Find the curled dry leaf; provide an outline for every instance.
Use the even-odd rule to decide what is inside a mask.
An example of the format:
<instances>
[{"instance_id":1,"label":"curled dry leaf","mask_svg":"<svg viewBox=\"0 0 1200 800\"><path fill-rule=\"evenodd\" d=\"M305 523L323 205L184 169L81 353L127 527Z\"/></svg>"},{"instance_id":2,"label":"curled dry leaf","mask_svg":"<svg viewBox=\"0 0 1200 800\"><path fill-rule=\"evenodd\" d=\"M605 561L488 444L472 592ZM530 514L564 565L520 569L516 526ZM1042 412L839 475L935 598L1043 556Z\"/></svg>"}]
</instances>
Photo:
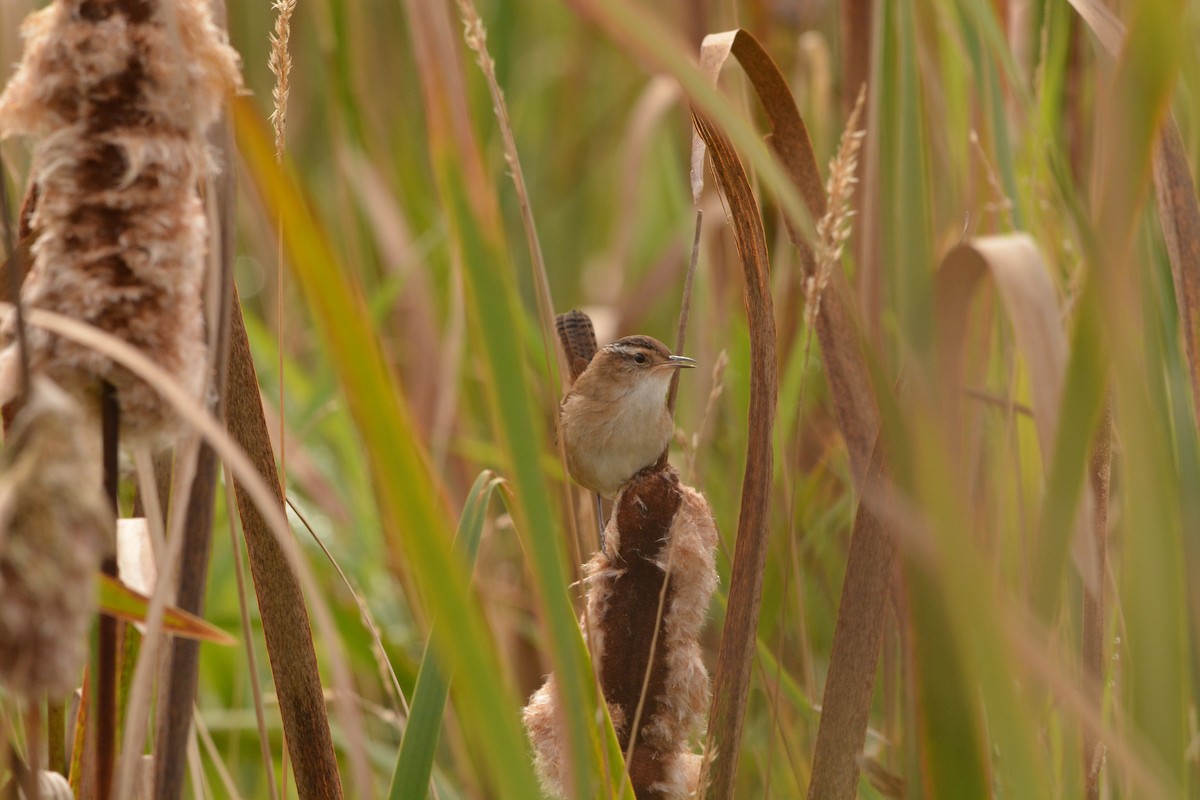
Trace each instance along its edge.
<instances>
[{"instance_id":1,"label":"curled dry leaf","mask_svg":"<svg viewBox=\"0 0 1200 800\"><path fill-rule=\"evenodd\" d=\"M702 757L690 751L690 740L700 734L709 699L709 686L699 641L717 579L715 566L716 528L708 504L700 493L680 483L677 471L667 465L650 467L634 476L619 492L605 534L607 546L586 565L588 640L599 671L601 686L622 749L628 750L632 734L634 743L628 763L629 776L637 795L681 799L696 793ZM568 780L564 741L557 720L558 695L552 675L526 706L524 717L534 748L539 774L548 793L561 797Z\"/></svg>"},{"instance_id":2,"label":"curled dry leaf","mask_svg":"<svg viewBox=\"0 0 1200 800\"><path fill-rule=\"evenodd\" d=\"M808 132L784 77L760 43L744 29L708 35L701 46L701 68L714 80L731 54L737 58L755 90L771 127L771 144L803 198L813 219L820 219L828 210L825 191ZM879 427L879 413L861 345L859 331L843 293L844 276L838 271L831 277L831 290L823 299L816 330L838 425L847 443L856 485L861 486L866 476ZM815 250L806 239L801 221L786 216L784 221L791 241L798 250L806 278L816 272ZM693 145L693 182L702 172L696 172L707 146L701 134Z\"/></svg>"},{"instance_id":3,"label":"curled dry leaf","mask_svg":"<svg viewBox=\"0 0 1200 800\"><path fill-rule=\"evenodd\" d=\"M750 398L746 471L743 480L736 545L730 582L728 609L715 672L715 700L710 711L706 751L712 756L717 741L727 756L706 758L702 780L709 796L726 797L732 793L745 714L751 667L755 652L768 540L773 457L772 442L778 387L773 304L769 286L769 263L761 216L744 169L727 136L709 120L693 110L694 127L709 150L717 182L726 199L744 273L745 304L750 338ZM793 112L784 122L789 136L808 138L781 75L757 42L743 31L706 37L701 56L702 64L721 64L725 47L737 53L748 73L777 80ZM789 137L787 147L796 143ZM772 96L772 106L780 99Z\"/></svg>"},{"instance_id":4,"label":"curled dry leaf","mask_svg":"<svg viewBox=\"0 0 1200 800\"><path fill-rule=\"evenodd\" d=\"M1054 452L1067 367L1068 343L1062 328L1057 296L1038 248L1028 236L1019 234L976 239L957 246L946 255L936 280L936 292L943 395L950 434L956 437L963 428L962 392L967 324L973 293L990 278L997 289L1028 371L1033 415L1042 457L1047 467ZM1043 535L1070 537L1072 552L1084 584L1083 623L1081 656L1093 702L1100 706L1104 665L1104 584L1110 448L1108 435L1111 422L1106 416L1094 446L1089 483L1084 490L1082 509L1077 510L1070 532L1042 531ZM1085 727L1083 749L1084 775L1088 798L1100 796L1099 761L1104 749ZM1043 568L1047 551L1065 553L1065 548L1049 548L1046 541L1038 541L1035 574L1046 573L1057 583L1054 566Z\"/></svg>"},{"instance_id":5,"label":"curled dry leaf","mask_svg":"<svg viewBox=\"0 0 1200 800\"><path fill-rule=\"evenodd\" d=\"M944 258L936 279L936 307L940 340L943 389L950 431L957 432L962 413L964 347L971 297L988 277L996 286L1030 376L1031 402L1043 462L1048 464L1054 450L1067 364L1068 338L1062 326L1057 295L1037 245L1026 234L977 238L953 248ZM1093 495L1089 487L1085 495L1083 510L1076 515L1071 534L1072 553L1085 585L1094 592L1101 579L1095 550L1091 542L1091 519L1095 512Z\"/></svg>"}]
</instances>

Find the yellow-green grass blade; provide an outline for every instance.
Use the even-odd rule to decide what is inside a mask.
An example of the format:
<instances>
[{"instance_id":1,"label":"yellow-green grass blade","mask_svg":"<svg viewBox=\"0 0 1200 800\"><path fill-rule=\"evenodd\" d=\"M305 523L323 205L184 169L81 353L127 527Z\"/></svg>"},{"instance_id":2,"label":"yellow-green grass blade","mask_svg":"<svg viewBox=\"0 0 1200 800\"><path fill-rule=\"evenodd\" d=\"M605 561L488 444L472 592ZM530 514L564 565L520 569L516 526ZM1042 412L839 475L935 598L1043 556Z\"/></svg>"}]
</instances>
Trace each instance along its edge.
<instances>
[{"instance_id":1,"label":"yellow-green grass blade","mask_svg":"<svg viewBox=\"0 0 1200 800\"><path fill-rule=\"evenodd\" d=\"M396 759L389 796L393 800L409 800L424 796L430 780L449 688L450 675L440 667L436 653L427 645L420 667L399 752ZM487 470L478 476L471 489L460 519L456 536L456 546L469 570L474 566L488 506L493 491L500 481ZM429 639L436 640L447 625L438 626L436 622Z\"/></svg>"},{"instance_id":2,"label":"yellow-green grass blade","mask_svg":"<svg viewBox=\"0 0 1200 800\"><path fill-rule=\"evenodd\" d=\"M1112 368L1116 394L1117 438L1124 450L1123 517L1127 529L1122 548L1119 579L1123 625L1123 699L1132 741L1143 735L1161 778L1172 783L1173 797L1187 794L1186 711L1189 704L1183 608L1186 598L1181 571L1183 547L1170 442L1161 392L1163 376L1145 325L1153 325L1153 304L1145 301L1146 269L1132 243L1148 191L1152 154L1178 72L1184 40L1182 2L1139 3L1131 6L1127 37L1103 105L1102 126L1106 132L1092 237L1085 243L1090 271L1081 301L1080 322L1091 326L1079 335L1098 351L1099 364ZM1052 551L1059 564L1066 545L1056 545ZM1053 562L1044 569L1060 568Z\"/></svg>"},{"instance_id":3,"label":"yellow-green grass blade","mask_svg":"<svg viewBox=\"0 0 1200 800\"><path fill-rule=\"evenodd\" d=\"M918 42L913 7L909 4L889 4L883 22L892 26L893 35L886 38L885 48L891 54L890 63L884 69L886 85L882 87L884 130L883 207L892 211L885 229L885 251L894 267L890 280L904 350L922 360L930 355L933 339L930 265L934 263L931 246L931 189L928 177L927 136L921 83L917 65ZM909 361L906 368L923 367L922 363Z\"/></svg>"},{"instance_id":4,"label":"yellow-green grass blade","mask_svg":"<svg viewBox=\"0 0 1200 800\"><path fill-rule=\"evenodd\" d=\"M364 299L334 253L293 172L275 166L271 138L262 119L248 99L238 98L234 103L234 118L239 145L252 180L274 224L281 225L290 265L300 285L316 328L334 365L367 454L384 527L396 557L407 561L430 611L440 619L454 621L458 635L439 650L439 657L461 677L455 686L460 705L478 724L463 727L464 734L473 738L486 758L498 796L517 798L536 797L538 791L522 733L515 714L515 703L502 682L498 658L480 608L471 593L465 565L451 552L451 524L441 488L430 471L428 459L409 416L402 394L386 362L375 331L371 329Z\"/></svg>"},{"instance_id":5,"label":"yellow-green grass blade","mask_svg":"<svg viewBox=\"0 0 1200 800\"><path fill-rule=\"evenodd\" d=\"M568 582L563 547L569 536L555 523L540 457L544 445L543 426L532 419L537 407L529 380L529 359L518 334L524 323L506 250L497 231L477 217L465 190L466 184L452 160L440 155L435 162L451 221L452 238L459 243L466 268L469 308L489 377L484 386L495 429L504 449L506 473L510 475L517 500L514 508L534 578L560 697L577 792L588 797L615 785L622 773L623 760L594 679L591 663L567 591Z\"/></svg>"},{"instance_id":6,"label":"yellow-green grass blade","mask_svg":"<svg viewBox=\"0 0 1200 800\"><path fill-rule=\"evenodd\" d=\"M913 669L916 688L916 733L920 740L922 771L910 776L910 781L921 781L916 796L935 797L985 797L989 795L983 727L979 718L978 700L970 679L971 673L959 649L964 645L956 638L946 610L938 573L909 561L906 572Z\"/></svg>"},{"instance_id":7,"label":"yellow-green grass blade","mask_svg":"<svg viewBox=\"0 0 1200 800\"><path fill-rule=\"evenodd\" d=\"M1030 701L1012 680L1022 669L1009 644L1003 601L973 538L969 536L971 515L959 496L947 488L956 485L941 441L943 421L939 412L910 403L902 406L890 393L879 392L885 440L895 462L891 473L923 512L915 518L899 515L888 516L901 540L905 571L924 584L917 590L924 593L908 612L910 618L924 613L922 642L929 650L920 654L923 664L935 668L929 679L960 683L957 688L934 686L905 713L911 713L907 728L915 740L908 743L907 778L947 786L960 779L978 785L981 769L990 791L994 772L1007 797L1040 797L1050 783L1050 773L1031 736L1037 725ZM976 772L961 774L963 766L953 744L925 739L931 730L912 729L915 722L928 717L961 725L953 734L967 740L961 747L987 745L982 764L976 758L968 762ZM872 359L872 376L877 385L888 379ZM937 667L939 657L957 667L942 673ZM939 707L958 702L963 697L973 709ZM919 785L908 796L923 797ZM922 646L914 642L908 649L913 653Z\"/></svg>"},{"instance_id":8,"label":"yellow-green grass blade","mask_svg":"<svg viewBox=\"0 0 1200 800\"><path fill-rule=\"evenodd\" d=\"M101 612L123 621L144 623L149 609L149 599L144 595L126 586L114 577L102 574L98 576L98 606ZM236 640L227 633L199 617L173 606L168 606L163 617L163 629L173 635L227 646L235 644Z\"/></svg>"},{"instance_id":9,"label":"yellow-green grass blade","mask_svg":"<svg viewBox=\"0 0 1200 800\"><path fill-rule=\"evenodd\" d=\"M1036 607L1044 621L1050 622L1056 611L1073 528L1072 521L1077 513L1085 479L1085 468L1090 458L1090 444L1099 421L1107 388L1106 371L1099 345L1100 330L1095 301L1090 293L1085 295L1073 335L1053 455L1047 470L1046 493L1035 546L1033 595Z\"/></svg>"}]
</instances>

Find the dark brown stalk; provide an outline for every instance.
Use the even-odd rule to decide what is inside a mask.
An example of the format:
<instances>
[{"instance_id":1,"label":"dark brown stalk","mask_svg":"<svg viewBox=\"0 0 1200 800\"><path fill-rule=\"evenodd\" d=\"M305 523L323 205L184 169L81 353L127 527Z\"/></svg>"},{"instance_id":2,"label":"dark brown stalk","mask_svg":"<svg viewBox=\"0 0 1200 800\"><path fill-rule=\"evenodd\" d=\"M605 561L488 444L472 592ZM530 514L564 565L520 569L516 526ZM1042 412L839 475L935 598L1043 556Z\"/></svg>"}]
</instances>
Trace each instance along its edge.
<instances>
[{"instance_id":1,"label":"dark brown stalk","mask_svg":"<svg viewBox=\"0 0 1200 800\"><path fill-rule=\"evenodd\" d=\"M809 787L810 798L853 797L854 783L845 779L846 768L857 774L857 757L862 749L873 692L873 682L880 649L882 625L894 557L890 536L874 518L855 523L846 580L851 587L867 587L844 592L838 616L829 673L836 686L855 688L826 692L814 761L814 781ZM879 426L879 415L857 328L843 294L841 273L836 273L824 298L815 326L838 424L848 447L854 481L862 492L871 468ZM816 220L825 214L827 200L806 128L783 76L760 44L743 30L722 36L718 43L738 58L760 99L772 128L772 144ZM813 251L795 220L785 218L790 239L799 251L805 275L813 275L816 264ZM835 787L850 786L850 795L837 795Z\"/></svg>"},{"instance_id":2,"label":"dark brown stalk","mask_svg":"<svg viewBox=\"0 0 1200 800\"><path fill-rule=\"evenodd\" d=\"M769 532L770 488L772 472L772 436L777 398L777 373L774 324L766 243L760 213L744 170L726 135L706 119L693 111L693 124L708 146L717 181L727 201L744 273L744 285L751 350L750 402L747 465L743 483L737 538L729 589L727 613L714 676L714 698L708 722L706 773L700 780L708 798L732 798L756 639Z\"/></svg>"},{"instance_id":3,"label":"dark brown stalk","mask_svg":"<svg viewBox=\"0 0 1200 800\"><path fill-rule=\"evenodd\" d=\"M877 347L882 345L882 270L878 253L879 238L876 233L879 213L877 183L870 179L878 149L870 98L863 108L861 124L866 133L867 156L857 161L856 176L860 190L855 192L853 200L854 210L860 221L853 232L858 268L857 280L860 310L868 340ZM870 0L844 0L841 5L842 85L843 116L848 116L852 111L859 88L869 82L871 71L871 50L874 2Z\"/></svg>"},{"instance_id":4,"label":"dark brown stalk","mask_svg":"<svg viewBox=\"0 0 1200 800\"><path fill-rule=\"evenodd\" d=\"M307 610L298 582L266 522L241 484L235 484L238 508L244 533L285 735L292 762L298 796L304 800L343 797ZM274 488L280 509L284 506L240 304L235 287L230 317L230 348L226 415L231 436L244 449L268 484Z\"/></svg>"},{"instance_id":5,"label":"dark brown stalk","mask_svg":"<svg viewBox=\"0 0 1200 800\"><path fill-rule=\"evenodd\" d=\"M1112 419L1111 402L1105 408L1093 445L1089 476L1095 499L1095 515L1092 521L1093 541L1100 578L1093 589L1085 585L1084 590L1082 622L1082 662L1084 677L1084 691L1088 693L1096 708L1102 708L1105 659L1105 578L1107 558L1107 530L1112 451L1111 445ZM1082 741L1082 758L1086 800L1099 800L1102 786L1101 772L1104 762L1104 748L1090 729L1085 726Z\"/></svg>"},{"instance_id":6,"label":"dark brown stalk","mask_svg":"<svg viewBox=\"0 0 1200 800\"><path fill-rule=\"evenodd\" d=\"M694 796L702 762L688 744L699 730L709 706L708 682L699 641L709 604L718 581L715 564L717 533L710 508L698 492L680 483L678 473L668 464L648 466L630 479L616 496L613 516L605 531L611 547L598 553L584 566L587 590L585 620L595 621L585 629L598 671L598 678L625 761L626 774L638 800ZM564 732L559 721L558 692L552 675L522 712L535 752L539 774L548 793L560 797L570 778L569 765L563 761Z\"/></svg>"},{"instance_id":7,"label":"dark brown stalk","mask_svg":"<svg viewBox=\"0 0 1200 800\"><path fill-rule=\"evenodd\" d=\"M808 796L811 800L855 797L859 771L859 761L869 720L878 658L883 636L896 544L869 503L860 501L854 523L825 688ZM878 450L868 475L867 486L882 479L886 467Z\"/></svg>"},{"instance_id":8,"label":"dark brown stalk","mask_svg":"<svg viewBox=\"0 0 1200 800\"><path fill-rule=\"evenodd\" d=\"M607 643L601 668L601 684L607 703L621 709L620 717L631 722L618 728L618 741L623 751L631 752L627 767L637 798L650 797L649 787L664 780L666 753L660 754L654 744L630 739L638 734L640 719L637 712L643 708L653 713L665 699L667 670L664 650L657 648L659 596L665 591L667 604L671 603L672 587L660 563L666 560L667 537L680 502L677 474L670 468L648 470L634 477L614 512L620 534L613 560L624 568L613 582L606 612L597 623Z\"/></svg>"},{"instance_id":9,"label":"dark brown stalk","mask_svg":"<svg viewBox=\"0 0 1200 800\"><path fill-rule=\"evenodd\" d=\"M40 707L35 703L29 705L22 716L25 728L25 734L27 739L26 754L30 767L23 780L25 797L40 798L39 785L40 758L39 741L42 734Z\"/></svg>"},{"instance_id":10,"label":"dark brown stalk","mask_svg":"<svg viewBox=\"0 0 1200 800\"><path fill-rule=\"evenodd\" d=\"M843 116L848 116L851 112L860 87L867 82L870 72L870 48L872 36L872 0L845 0L841 3L842 83Z\"/></svg>"},{"instance_id":11,"label":"dark brown stalk","mask_svg":"<svg viewBox=\"0 0 1200 800\"><path fill-rule=\"evenodd\" d=\"M849 452L855 484L861 489L866 481L879 429L878 410L859 335L844 297L841 273L835 274L815 324L835 413ZM822 217L827 209L824 189L809 139L786 80L757 40L744 31L717 34L706 39L705 49L712 48L707 60L702 52L702 64L714 64L719 69L725 55L735 54L751 81L772 127L772 144L815 219ZM847 670L856 675L861 670L874 674L881 638L876 633L885 612L886 591L882 600L876 591L865 595L844 595L844 608L840 609L834 644L836 658L830 665L830 674ZM856 758L865 736L864 708L870 713L871 686L857 695L841 694L827 696L820 726L857 726L857 720L864 720L854 737L825 737L826 742L855 741L851 753L833 753L828 748L819 748L814 759L834 758L844 764L845 757ZM851 568L890 580L894 549L875 537L888 535L875 524L856 525L850 548L863 555ZM804 238L799 222L785 217L789 237L799 251L805 275L813 275L816 264L812 247ZM810 797L835 797L825 793L822 786L810 786ZM734 767L723 767L721 757L714 766L715 777L721 769L731 773ZM722 749L729 754L738 741L723 740ZM720 788L731 792L731 776L719 775L729 782ZM722 690L718 682L717 705L721 704ZM722 796L711 789L709 797ZM710 738L715 728L710 718ZM725 757L724 765L737 759ZM745 246L738 240L745 259Z\"/></svg>"},{"instance_id":12,"label":"dark brown stalk","mask_svg":"<svg viewBox=\"0 0 1200 800\"><path fill-rule=\"evenodd\" d=\"M155 750L155 797L171 800L182 795L186 762L186 750L191 729L198 678L199 641L190 638L172 637L167 659L167 683L159 706L159 724ZM201 442L184 525L180 575L175 606L202 617L207 582L217 478L217 458L207 442ZM233 281L232 265L236 254L236 174L232 168L225 168L213 181L219 227L218 279L220 288L218 306L214 315L217 330L208 339L213 342L210 383L215 390L211 410L219 420L224 414L229 356L229 320ZM231 123L226 114L209 132L209 143L224 165L232 164L235 152ZM224 4L216 3L214 7L224 16Z\"/></svg>"},{"instance_id":13,"label":"dark brown stalk","mask_svg":"<svg viewBox=\"0 0 1200 800\"><path fill-rule=\"evenodd\" d=\"M97 678L94 688L96 739L96 795L99 800L108 800L112 790L117 731L118 646L119 622L108 614L101 614L98 621ZM118 442L120 410L116 389L111 383L103 381L101 393L101 414L104 482L106 494L110 501L114 520L118 515ZM116 553L105 557L101 567L103 574L116 577L117 571Z\"/></svg>"}]
</instances>

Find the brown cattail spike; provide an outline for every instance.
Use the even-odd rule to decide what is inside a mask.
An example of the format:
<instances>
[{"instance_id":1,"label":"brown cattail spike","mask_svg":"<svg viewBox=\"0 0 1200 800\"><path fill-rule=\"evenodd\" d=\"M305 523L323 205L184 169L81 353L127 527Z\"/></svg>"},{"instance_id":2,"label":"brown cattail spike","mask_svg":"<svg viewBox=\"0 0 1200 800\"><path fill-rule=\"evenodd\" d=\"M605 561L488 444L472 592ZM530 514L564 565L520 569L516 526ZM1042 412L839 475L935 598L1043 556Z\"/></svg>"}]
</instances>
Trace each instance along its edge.
<instances>
[{"instance_id":1,"label":"brown cattail spike","mask_svg":"<svg viewBox=\"0 0 1200 800\"><path fill-rule=\"evenodd\" d=\"M598 347L593 325L589 316L578 308L556 316L556 329L565 354L573 383L586 368L597 351Z\"/></svg>"},{"instance_id":2,"label":"brown cattail spike","mask_svg":"<svg viewBox=\"0 0 1200 800\"><path fill-rule=\"evenodd\" d=\"M717 579L715 564L716 530L710 509L701 494L681 483L677 472L668 465L647 467L626 483L617 496L614 513L605 532L609 547L585 565L588 629L585 633L598 666L602 691L621 746L629 755L629 776L637 797L682 798L696 796L702 757L691 752L690 741L702 728L709 698L709 686L699 641ZM538 773L549 796L562 797L569 773L555 708L559 700L553 675L525 707L523 717L533 745Z\"/></svg>"},{"instance_id":3,"label":"brown cattail spike","mask_svg":"<svg viewBox=\"0 0 1200 800\"><path fill-rule=\"evenodd\" d=\"M202 293L208 231L198 183L215 169L203 135L219 113L228 92L241 86L237 54L212 21L206 0L58 0L27 19L22 28L25 45L23 58L0 98L0 136L35 136L30 191L22 218L22 232L33 236L31 269L20 295L26 306L57 312L96 326L138 348L198 398L207 376ZM124 443L159 447L171 444L180 422L151 386L89 348L34 330L28 337L31 368L51 377L66 391L94 406L97 384L105 380L118 389ZM14 320L10 316L0 324L1 362L13 359ZM10 386L0 388L0 399L14 393Z\"/></svg>"},{"instance_id":4,"label":"brown cattail spike","mask_svg":"<svg viewBox=\"0 0 1200 800\"><path fill-rule=\"evenodd\" d=\"M12 692L31 699L46 693L59 697L77 685L87 651L86 636L95 606L93 580L103 555L113 552L112 516L101 488L99 440L76 401L44 377L35 378L29 400L14 422L0 460L0 681Z\"/></svg>"}]
</instances>

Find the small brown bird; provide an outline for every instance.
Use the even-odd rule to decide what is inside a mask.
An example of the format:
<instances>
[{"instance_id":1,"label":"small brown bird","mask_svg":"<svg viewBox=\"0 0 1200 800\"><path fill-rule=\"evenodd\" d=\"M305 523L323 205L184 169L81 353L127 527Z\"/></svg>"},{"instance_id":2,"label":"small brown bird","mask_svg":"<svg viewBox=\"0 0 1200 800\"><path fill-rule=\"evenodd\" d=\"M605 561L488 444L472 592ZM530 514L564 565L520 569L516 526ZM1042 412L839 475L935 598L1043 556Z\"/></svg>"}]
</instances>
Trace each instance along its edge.
<instances>
[{"instance_id":1,"label":"small brown bird","mask_svg":"<svg viewBox=\"0 0 1200 800\"><path fill-rule=\"evenodd\" d=\"M674 369L696 366L692 359L672 354L664 344L649 336L636 335L626 337L599 349L576 380L560 407L560 426L570 474L580 485L610 498L636 473L656 462L669 445L674 423L665 401Z\"/></svg>"}]
</instances>

